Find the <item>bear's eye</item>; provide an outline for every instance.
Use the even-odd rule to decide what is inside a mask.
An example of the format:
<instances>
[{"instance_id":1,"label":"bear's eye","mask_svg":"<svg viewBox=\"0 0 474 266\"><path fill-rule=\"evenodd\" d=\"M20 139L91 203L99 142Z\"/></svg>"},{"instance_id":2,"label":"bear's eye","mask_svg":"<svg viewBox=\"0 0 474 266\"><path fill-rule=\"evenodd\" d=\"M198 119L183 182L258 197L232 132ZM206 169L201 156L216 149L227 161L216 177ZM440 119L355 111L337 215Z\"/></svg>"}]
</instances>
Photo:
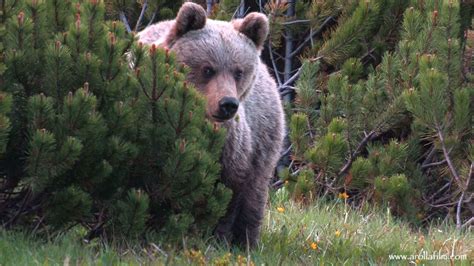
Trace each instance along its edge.
<instances>
[{"instance_id":1,"label":"bear's eye","mask_svg":"<svg viewBox=\"0 0 474 266\"><path fill-rule=\"evenodd\" d=\"M214 76L215 74L215 70L211 67L204 67L203 70L203 76L206 78L210 78Z\"/></svg>"},{"instance_id":2,"label":"bear's eye","mask_svg":"<svg viewBox=\"0 0 474 266\"><path fill-rule=\"evenodd\" d=\"M236 81L237 81L241 80L243 76L243 71L239 69L234 72L234 77Z\"/></svg>"}]
</instances>

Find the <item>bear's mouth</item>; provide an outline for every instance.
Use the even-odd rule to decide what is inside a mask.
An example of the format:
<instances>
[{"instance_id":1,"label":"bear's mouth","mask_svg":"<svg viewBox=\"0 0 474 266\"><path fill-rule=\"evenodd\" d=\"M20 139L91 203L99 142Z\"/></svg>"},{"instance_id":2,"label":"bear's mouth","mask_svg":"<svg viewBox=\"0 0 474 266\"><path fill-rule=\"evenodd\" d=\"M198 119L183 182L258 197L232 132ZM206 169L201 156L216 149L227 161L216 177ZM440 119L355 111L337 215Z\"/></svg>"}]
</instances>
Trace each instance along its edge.
<instances>
[{"instance_id":1,"label":"bear's mouth","mask_svg":"<svg viewBox=\"0 0 474 266\"><path fill-rule=\"evenodd\" d=\"M214 121L221 123L225 122L231 119L234 116L230 117L225 117L214 115L212 115Z\"/></svg>"}]
</instances>

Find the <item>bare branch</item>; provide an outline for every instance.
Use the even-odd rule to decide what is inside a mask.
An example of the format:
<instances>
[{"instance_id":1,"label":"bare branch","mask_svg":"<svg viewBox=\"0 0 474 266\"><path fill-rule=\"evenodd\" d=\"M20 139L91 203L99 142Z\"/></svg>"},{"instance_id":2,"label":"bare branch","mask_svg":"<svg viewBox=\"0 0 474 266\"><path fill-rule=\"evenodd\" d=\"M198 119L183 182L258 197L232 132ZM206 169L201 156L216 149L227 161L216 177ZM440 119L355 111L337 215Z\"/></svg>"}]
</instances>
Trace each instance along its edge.
<instances>
[{"instance_id":1,"label":"bare branch","mask_svg":"<svg viewBox=\"0 0 474 266\"><path fill-rule=\"evenodd\" d=\"M460 186L461 185L461 181L457 172L450 158L449 153L445 145L445 140L441 130L439 126L437 128L438 137L439 137L441 143L444 156L449 168L451 173Z\"/></svg>"},{"instance_id":2,"label":"bare branch","mask_svg":"<svg viewBox=\"0 0 474 266\"><path fill-rule=\"evenodd\" d=\"M130 32L132 31L127 18L124 12L122 11L121 10L119 16L121 21L122 21L125 26L128 33L132 33Z\"/></svg>"},{"instance_id":3,"label":"bare branch","mask_svg":"<svg viewBox=\"0 0 474 266\"><path fill-rule=\"evenodd\" d=\"M431 198L429 198L423 201L428 202L430 201L445 189L451 186L452 182L452 180L451 180L447 183L436 192L429 197Z\"/></svg>"},{"instance_id":4,"label":"bare branch","mask_svg":"<svg viewBox=\"0 0 474 266\"><path fill-rule=\"evenodd\" d=\"M466 182L466 187L465 189L467 190L469 186L470 182L470 181L473 177L474 173L474 162L471 162L470 170L468 176L468 178Z\"/></svg>"},{"instance_id":5,"label":"bare branch","mask_svg":"<svg viewBox=\"0 0 474 266\"><path fill-rule=\"evenodd\" d=\"M245 14L249 11L250 7L249 6L246 10L245 7L245 0L241 0L239 11L239 18L241 18L245 17Z\"/></svg>"},{"instance_id":6,"label":"bare branch","mask_svg":"<svg viewBox=\"0 0 474 266\"><path fill-rule=\"evenodd\" d=\"M367 57L368 58L372 58L372 60L376 60L376 58L373 54L373 53L375 50L375 48L370 49L366 54L365 54L361 57L361 61L365 61Z\"/></svg>"},{"instance_id":7,"label":"bare branch","mask_svg":"<svg viewBox=\"0 0 474 266\"><path fill-rule=\"evenodd\" d=\"M465 192L463 191L461 195L457 204L456 215L456 226L459 230L460 229L462 225L461 224L461 209L462 203L464 196Z\"/></svg>"},{"instance_id":8,"label":"bare branch","mask_svg":"<svg viewBox=\"0 0 474 266\"><path fill-rule=\"evenodd\" d=\"M452 201L454 202L450 202L438 204L432 204L427 202L426 204L433 208L448 207L458 204L458 201ZM472 200L472 196L471 196L468 198L463 200L461 203L468 203ZM451 195L448 195L448 196L442 199L443 200L438 200L437 202L445 201L445 200L449 199Z\"/></svg>"},{"instance_id":9,"label":"bare branch","mask_svg":"<svg viewBox=\"0 0 474 266\"><path fill-rule=\"evenodd\" d=\"M212 7L214 3L214 0L206 0L206 12L208 17L210 15L212 11Z\"/></svg>"},{"instance_id":10,"label":"bare branch","mask_svg":"<svg viewBox=\"0 0 474 266\"><path fill-rule=\"evenodd\" d=\"M291 72L293 68L293 60L294 56L292 54L294 42L293 33L292 29L286 25L284 37L285 41L285 49L284 70L284 74L283 76L285 83L291 78ZM286 18L290 18L295 16L295 12L296 0L292 0L287 2ZM294 95L294 93L289 93L282 99L286 102L292 102ZM289 84L292 82L288 83Z\"/></svg>"},{"instance_id":11,"label":"bare branch","mask_svg":"<svg viewBox=\"0 0 474 266\"><path fill-rule=\"evenodd\" d=\"M461 224L461 211L462 201L464 197L465 191L468 189L470 181L473 175L474 163L472 161L466 183L466 187L461 189L463 189L461 196L457 205L456 222L457 227L458 229L462 229L467 223L463 224ZM474 217L473 217L467 222L474 219Z\"/></svg>"},{"instance_id":12,"label":"bare branch","mask_svg":"<svg viewBox=\"0 0 474 266\"><path fill-rule=\"evenodd\" d=\"M41 217L35 226L32 232L34 233L32 234L35 234L39 228L40 226L43 222L45 218L45 216L41 216Z\"/></svg>"},{"instance_id":13,"label":"bare branch","mask_svg":"<svg viewBox=\"0 0 474 266\"><path fill-rule=\"evenodd\" d=\"M296 80L299 76L301 72L301 66L296 73L287 80L280 86L279 85L279 90L281 91L289 87L289 83L290 84ZM317 61L321 59L323 57L316 57L318 58L311 59L311 62Z\"/></svg>"},{"instance_id":14,"label":"bare branch","mask_svg":"<svg viewBox=\"0 0 474 266\"><path fill-rule=\"evenodd\" d=\"M152 15L150 20L148 24L147 23L147 27L153 24L153 22L156 16L157 12L155 11Z\"/></svg>"},{"instance_id":15,"label":"bare branch","mask_svg":"<svg viewBox=\"0 0 474 266\"><path fill-rule=\"evenodd\" d=\"M31 199L32 195L32 191L29 188L25 190L25 194L23 198L22 202L16 214L9 220L8 220L4 226L11 226L20 216L24 210L27 204Z\"/></svg>"},{"instance_id":16,"label":"bare branch","mask_svg":"<svg viewBox=\"0 0 474 266\"><path fill-rule=\"evenodd\" d=\"M278 67L277 69L276 63L273 56L273 51L272 47L271 42L268 42L268 45L270 57L272 64L275 75L275 76L277 80L278 85L281 86L282 84L279 74Z\"/></svg>"},{"instance_id":17,"label":"bare branch","mask_svg":"<svg viewBox=\"0 0 474 266\"><path fill-rule=\"evenodd\" d=\"M277 181L272 184L272 188L277 189L281 188L284 184L284 181L283 180L279 180Z\"/></svg>"},{"instance_id":18,"label":"bare branch","mask_svg":"<svg viewBox=\"0 0 474 266\"><path fill-rule=\"evenodd\" d=\"M281 153L281 156L285 156L289 154L290 154L292 147L293 149L293 144L291 144L285 151Z\"/></svg>"},{"instance_id":19,"label":"bare branch","mask_svg":"<svg viewBox=\"0 0 474 266\"><path fill-rule=\"evenodd\" d=\"M435 156L436 148L433 146L428 153L428 155L427 155L425 160L423 161L422 165L429 164L433 158L434 154Z\"/></svg>"},{"instance_id":20,"label":"bare branch","mask_svg":"<svg viewBox=\"0 0 474 266\"><path fill-rule=\"evenodd\" d=\"M470 219L461 226L461 228L464 228L472 224L474 224L474 217L471 217Z\"/></svg>"},{"instance_id":21,"label":"bare branch","mask_svg":"<svg viewBox=\"0 0 474 266\"><path fill-rule=\"evenodd\" d=\"M258 0L259 12L264 13L264 11L262 7L263 7L262 2L262 0Z\"/></svg>"},{"instance_id":22,"label":"bare branch","mask_svg":"<svg viewBox=\"0 0 474 266\"><path fill-rule=\"evenodd\" d=\"M245 7L245 2L246 1L242 0L241 1L239 5L236 9L232 17L233 18L243 18L245 15L250 9L250 7L249 6L246 10Z\"/></svg>"},{"instance_id":23,"label":"bare branch","mask_svg":"<svg viewBox=\"0 0 474 266\"><path fill-rule=\"evenodd\" d=\"M147 0L145 0L143 4L142 9L140 13L139 17L135 26L135 27L134 31L137 32L143 18L146 10L148 6Z\"/></svg>"},{"instance_id":24,"label":"bare branch","mask_svg":"<svg viewBox=\"0 0 474 266\"><path fill-rule=\"evenodd\" d=\"M368 134L364 137L364 138L359 144L356 149L350 156L349 160L347 162L339 172L338 175L340 176L346 173L352 165L353 161L361 151L372 138L375 134L376 133L375 130L373 130Z\"/></svg>"},{"instance_id":25,"label":"bare branch","mask_svg":"<svg viewBox=\"0 0 474 266\"><path fill-rule=\"evenodd\" d=\"M424 169L436 166L442 165L446 163L446 162L445 158L444 160L437 162L430 163L422 165L421 168L422 169Z\"/></svg>"},{"instance_id":26,"label":"bare branch","mask_svg":"<svg viewBox=\"0 0 474 266\"><path fill-rule=\"evenodd\" d=\"M307 23L311 21L309 20L291 20L293 21L289 21L281 23L283 25L288 25L302 23Z\"/></svg>"},{"instance_id":27,"label":"bare branch","mask_svg":"<svg viewBox=\"0 0 474 266\"><path fill-rule=\"evenodd\" d=\"M312 40L314 37L314 36L318 35L325 29L328 24L334 20L334 18L335 17L331 16L325 19L325 20L318 29L319 30L314 31L297 47L289 56L291 57L296 55L300 50L304 48L307 42L312 41Z\"/></svg>"}]
</instances>

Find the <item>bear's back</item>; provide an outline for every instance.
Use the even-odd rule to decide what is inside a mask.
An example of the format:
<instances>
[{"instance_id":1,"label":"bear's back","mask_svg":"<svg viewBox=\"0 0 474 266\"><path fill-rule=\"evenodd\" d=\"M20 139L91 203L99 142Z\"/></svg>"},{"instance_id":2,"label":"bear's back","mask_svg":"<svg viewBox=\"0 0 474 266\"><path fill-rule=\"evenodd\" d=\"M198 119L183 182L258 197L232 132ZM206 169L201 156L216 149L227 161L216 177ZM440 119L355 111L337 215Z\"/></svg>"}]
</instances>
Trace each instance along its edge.
<instances>
[{"instance_id":1,"label":"bear's back","mask_svg":"<svg viewBox=\"0 0 474 266\"><path fill-rule=\"evenodd\" d=\"M174 20L170 20L166 21L163 21L152 25L147 27L142 31L141 31L137 34L138 40L138 41L143 43L146 44L155 44L159 46L165 43L166 37L171 29L174 22Z\"/></svg>"}]
</instances>

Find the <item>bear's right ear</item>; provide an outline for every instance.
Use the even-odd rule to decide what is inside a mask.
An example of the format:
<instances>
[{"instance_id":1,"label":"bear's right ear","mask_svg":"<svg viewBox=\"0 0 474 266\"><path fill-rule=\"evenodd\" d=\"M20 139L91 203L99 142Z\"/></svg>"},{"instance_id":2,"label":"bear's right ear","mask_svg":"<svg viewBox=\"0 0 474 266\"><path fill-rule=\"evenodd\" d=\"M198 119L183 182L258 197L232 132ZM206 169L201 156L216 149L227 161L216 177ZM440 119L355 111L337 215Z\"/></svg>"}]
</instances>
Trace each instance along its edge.
<instances>
[{"instance_id":1,"label":"bear's right ear","mask_svg":"<svg viewBox=\"0 0 474 266\"><path fill-rule=\"evenodd\" d=\"M190 31L202 29L206 23L206 11L199 5L191 2L187 2L182 5L179 11L172 28L167 37L166 43L168 45L186 33Z\"/></svg>"}]
</instances>

